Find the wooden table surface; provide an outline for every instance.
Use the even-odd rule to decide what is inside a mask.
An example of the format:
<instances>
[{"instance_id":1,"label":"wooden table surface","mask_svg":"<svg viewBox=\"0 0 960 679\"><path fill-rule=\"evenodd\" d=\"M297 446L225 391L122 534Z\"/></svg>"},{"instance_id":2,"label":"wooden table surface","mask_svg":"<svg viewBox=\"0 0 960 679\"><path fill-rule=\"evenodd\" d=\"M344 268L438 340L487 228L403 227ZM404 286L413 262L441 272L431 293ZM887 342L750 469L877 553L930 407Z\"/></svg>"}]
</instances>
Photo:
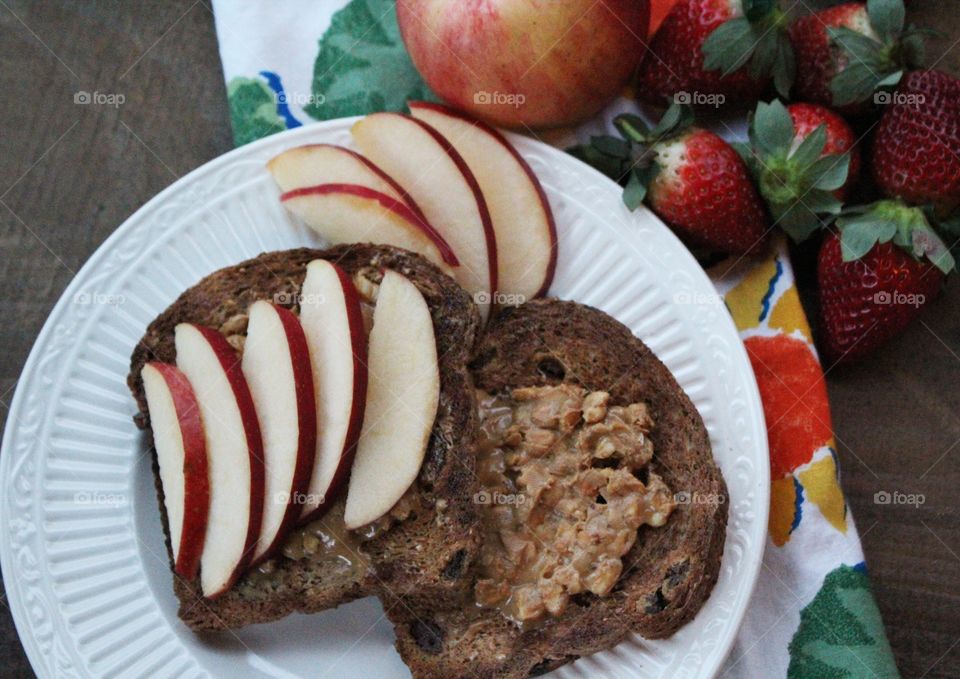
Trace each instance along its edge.
<instances>
[{"instance_id":1,"label":"wooden table surface","mask_svg":"<svg viewBox=\"0 0 960 679\"><path fill-rule=\"evenodd\" d=\"M0 385L0 429L6 422L7 410L28 352L60 293L94 250L133 212L173 180L233 147L212 14L205 0L110 2L0 0L0 281ZM828 380L845 489L862 538L875 592L903 677L954 679L960 674L960 415L960 286L955 275L942 295L904 336L862 366L829 369ZM960 0L912 0L909 18L944 33L932 42L928 61L960 74ZM32 676L4 598L0 593L0 676ZM918 508L875 503L876 492L921 493L925 502ZM118 107L75 104L77 91L124 95Z\"/></svg>"}]
</instances>

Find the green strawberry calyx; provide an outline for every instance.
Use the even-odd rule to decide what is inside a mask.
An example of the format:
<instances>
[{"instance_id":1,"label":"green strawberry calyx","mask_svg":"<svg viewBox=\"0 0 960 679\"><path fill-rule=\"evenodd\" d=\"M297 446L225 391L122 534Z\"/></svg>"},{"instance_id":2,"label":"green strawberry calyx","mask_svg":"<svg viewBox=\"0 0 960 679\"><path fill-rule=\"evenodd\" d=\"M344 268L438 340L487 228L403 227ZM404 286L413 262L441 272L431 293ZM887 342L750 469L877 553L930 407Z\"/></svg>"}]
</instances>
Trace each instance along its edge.
<instances>
[{"instance_id":1,"label":"green strawberry calyx","mask_svg":"<svg viewBox=\"0 0 960 679\"><path fill-rule=\"evenodd\" d=\"M847 106L867 101L876 93L895 87L907 69L918 67L924 60L924 44L923 35L932 32L912 26L905 27L905 10L903 0L867 0L866 7L871 27L879 40L843 26L827 28L828 37L832 46L847 56L847 63L831 80L830 86L834 106ZM884 104L884 96L875 96L876 103Z\"/></svg>"},{"instance_id":2,"label":"green strawberry calyx","mask_svg":"<svg viewBox=\"0 0 960 679\"><path fill-rule=\"evenodd\" d=\"M729 19L714 30L703 43L704 69L712 71L720 70L723 76L728 76L746 66L750 77L758 81L772 76L777 92L784 97L788 96L794 80L796 68L794 51L787 32L788 22L787 16L779 9L775 0L743 0L743 15Z\"/></svg>"},{"instance_id":3,"label":"green strawberry calyx","mask_svg":"<svg viewBox=\"0 0 960 679\"><path fill-rule=\"evenodd\" d=\"M628 209L633 210L640 206L645 198L650 184L661 170L656 161L656 145L677 138L689 131L694 121L693 111L689 106L674 103L665 112L656 126L651 129L640 117L630 114L622 114L615 118L614 125L621 136L599 135L591 137L590 143L568 148L568 152L624 186L623 200Z\"/></svg>"},{"instance_id":4,"label":"green strawberry calyx","mask_svg":"<svg viewBox=\"0 0 960 679\"><path fill-rule=\"evenodd\" d=\"M956 262L949 249L932 225L931 212L929 208L908 206L900 200L882 200L871 204L846 208L835 222L840 234L842 259L847 262L859 259L865 255L878 243L892 242L918 260L926 259L946 274L956 268Z\"/></svg>"},{"instance_id":5,"label":"green strawberry calyx","mask_svg":"<svg viewBox=\"0 0 960 679\"><path fill-rule=\"evenodd\" d=\"M793 240L800 242L841 213L842 203L834 193L846 184L851 156L847 153L822 155L827 142L826 126L822 124L798 143L792 116L781 101L775 100L769 103L760 102L751 117L749 129L749 144L733 144L746 163L774 219Z\"/></svg>"}]
</instances>

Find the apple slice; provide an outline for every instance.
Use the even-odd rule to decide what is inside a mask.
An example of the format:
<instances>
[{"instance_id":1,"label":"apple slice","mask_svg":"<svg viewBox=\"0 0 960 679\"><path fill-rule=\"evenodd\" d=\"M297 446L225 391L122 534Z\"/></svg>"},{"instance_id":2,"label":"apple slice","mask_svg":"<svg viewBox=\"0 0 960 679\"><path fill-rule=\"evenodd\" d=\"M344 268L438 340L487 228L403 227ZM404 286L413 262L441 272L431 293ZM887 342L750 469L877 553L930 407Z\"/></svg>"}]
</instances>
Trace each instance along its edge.
<instances>
[{"instance_id":1,"label":"apple slice","mask_svg":"<svg viewBox=\"0 0 960 679\"><path fill-rule=\"evenodd\" d=\"M330 144L309 144L286 150L268 161L267 168L283 193L296 189L326 184L349 184L363 186L402 202L425 221L422 211L409 195L395 180L369 160L358 153L344 147Z\"/></svg>"},{"instance_id":2,"label":"apple slice","mask_svg":"<svg viewBox=\"0 0 960 679\"><path fill-rule=\"evenodd\" d=\"M494 128L455 109L439 104L424 102L408 102L412 115L437 129L459 152L475 176L489 208L497 244L498 272L497 292L511 297L518 303L546 294L552 281L557 262L557 237L554 219L548 200L538 179L528 164L504 136Z\"/></svg>"},{"instance_id":3,"label":"apple slice","mask_svg":"<svg viewBox=\"0 0 960 679\"><path fill-rule=\"evenodd\" d=\"M455 278L475 298L484 319L488 318L490 306L498 287L498 269L496 239L488 207L478 182L463 158L443 135L422 121L398 113L375 113L360 120L352 128L353 137L364 154L401 183L423 210L428 220L451 246L462 266L454 271Z\"/></svg>"},{"instance_id":4,"label":"apple slice","mask_svg":"<svg viewBox=\"0 0 960 679\"><path fill-rule=\"evenodd\" d=\"M367 393L367 344L359 296L350 278L341 268L326 260L316 260L309 263L300 295L300 319L309 349L317 395L316 403L318 428L321 433L317 441L316 457L302 509L302 522L319 518L330 506L347 479L360 433Z\"/></svg>"},{"instance_id":5,"label":"apple slice","mask_svg":"<svg viewBox=\"0 0 960 679\"><path fill-rule=\"evenodd\" d=\"M282 195L281 200L292 213L333 244L367 242L397 246L420 254L446 271L460 263L446 240L426 221L400 200L366 187L352 184L324 184L296 189Z\"/></svg>"},{"instance_id":6,"label":"apple slice","mask_svg":"<svg viewBox=\"0 0 960 679\"><path fill-rule=\"evenodd\" d=\"M426 302L417 287L399 273L386 270L380 286L369 341L369 369L370 381L362 430L350 478L345 509L345 526L351 530L367 524L388 512L415 480L423 461L439 403L439 372L433 322Z\"/></svg>"},{"instance_id":7,"label":"apple slice","mask_svg":"<svg viewBox=\"0 0 960 679\"><path fill-rule=\"evenodd\" d=\"M300 514L301 497L305 494L314 465L317 446L317 409L311 360L303 328L295 315L290 311L262 300L253 303L248 310L249 319L241 366L252 396L262 433L264 460L264 505L260 531L251 566L270 557L281 545Z\"/></svg>"},{"instance_id":8,"label":"apple slice","mask_svg":"<svg viewBox=\"0 0 960 679\"><path fill-rule=\"evenodd\" d=\"M250 391L241 369L241 359L222 334L212 329L182 322L175 329L177 364L194 388L204 428L209 465L210 503L207 528L201 556L200 580L203 596L213 598L228 590L248 565L255 551L260 530L264 488L263 450L259 423Z\"/></svg>"},{"instance_id":9,"label":"apple slice","mask_svg":"<svg viewBox=\"0 0 960 679\"><path fill-rule=\"evenodd\" d=\"M175 573L188 580L194 579L198 572L207 524L209 507L209 486L207 452L199 407L193 390L186 376L174 366L151 361L145 365L141 372L158 462L173 555Z\"/></svg>"}]
</instances>

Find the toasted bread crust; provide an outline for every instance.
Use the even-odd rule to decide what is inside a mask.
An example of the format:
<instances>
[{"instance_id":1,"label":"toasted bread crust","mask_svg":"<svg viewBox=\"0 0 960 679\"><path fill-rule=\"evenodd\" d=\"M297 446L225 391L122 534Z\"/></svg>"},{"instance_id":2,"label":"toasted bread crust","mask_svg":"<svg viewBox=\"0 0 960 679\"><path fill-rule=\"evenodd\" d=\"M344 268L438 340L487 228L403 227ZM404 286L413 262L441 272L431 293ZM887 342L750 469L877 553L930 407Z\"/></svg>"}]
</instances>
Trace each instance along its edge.
<instances>
[{"instance_id":1,"label":"toasted bread crust","mask_svg":"<svg viewBox=\"0 0 960 679\"><path fill-rule=\"evenodd\" d=\"M146 403L139 375L146 360L175 361L173 329L181 321L217 327L258 299L270 299L290 307L296 301L308 262L319 257L335 261L350 274L365 268L398 270L412 280L424 294L434 319L441 367L441 404L417 488L429 508L366 542L353 567L336 569L309 561L280 559L277 575L270 579L243 578L237 587L211 602L200 597L198 583L173 579L183 621L194 630L222 630L273 620L294 612L317 612L369 594L379 596L396 628L398 649L416 678L460 676L468 665L471 676L518 678L544 673L577 658L613 646L633 631L652 639L670 635L694 616L711 592L719 572L727 515L726 502L679 504L664 528L641 527L636 543L624 559L625 571L610 596L577 595L563 616L522 632L496 611L479 611L472 606L473 563L480 546L474 467L476 420L473 385L489 391L567 381L610 392L614 404L646 401L655 420L653 468L674 491L726 498L726 486L713 460L705 428L694 407L663 364L628 329L604 313L570 302L540 300L500 311L477 344L479 317L468 295L421 257L393 248L365 245L323 251L304 249L270 253L212 274L186 292L152 323L133 354L128 382L139 406L138 425L148 427ZM335 502L326 519L331 530L342 530L343 500ZM157 474L157 488L168 545L162 491Z\"/></svg>"},{"instance_id":2,"label":"toasted bread crust","mask_svg":"<svg viewBox=\"0 0 960 679\"><path fill-rule=\"evenodd\" d=\"M664 528L641 527L635 545L624 558L624 572L611 594L603 599L590 594L575 596L564 615L522 632L496 611L451 610L410 603L386 607L397 631L397 649L417 679L459 676L466 665L474 677L520 678L544 673L576 658L611 647L633 631L649 638L667 637L697 614L718 578L727 520L726 486L713 459L707 433L698 412L664 365L624 326L604 313L572 302L537 299L519 307L502 310L491 323L471 363L476 386L491 392L515 387L574 382L590 390L605 390L611 393L611 403L623 405L639 401L649 404L656 427L651 435L655 451L652 469L676 492L685 492L720 501L678 504Z\"/></svg>"},{"instance_id":3,"label":"toasted bread crust","mask_svg":"<svg viewBox=\"0 0 960 679\"><path fill-rule=\"evenodd\" d=\"M352 569L331 569L307 560L277 559L277 570L268 580L244 576L233 589L212 601L201 598L198 583L174 579L174 590L180 602L180 616L193 630L223 630L276 619L294 612L315 612L381 591L440 600L460 596L468 581L462 576L479 550L478 515L471 500L476 484L473 447L476 427L472 385L466 364L478 333L479 317L471 298L449 277L418 255L395 248L363 244L337 247L327 250L299 249L267 253L211 274L186 291L152 322L132 354L128 384L138 404L137 426L149 427L148 410L139 372L148 360L175 363L174 327L185 321L217 328L257 300L266 299L290 308L298 299L308 262L318 258L333 261L351 275L362 269L379 271L388 267L408 277L424 295L433 317L440 365L441 393L437 418L418 480L421 503L426 508L365 543ZM342 500L331 507L326 523L335 532L342 528ZM158 498L164 516L162 491L157 474ZM169 548L169 532L163 515L164 527Z\"/></svg>"}]
</instances>

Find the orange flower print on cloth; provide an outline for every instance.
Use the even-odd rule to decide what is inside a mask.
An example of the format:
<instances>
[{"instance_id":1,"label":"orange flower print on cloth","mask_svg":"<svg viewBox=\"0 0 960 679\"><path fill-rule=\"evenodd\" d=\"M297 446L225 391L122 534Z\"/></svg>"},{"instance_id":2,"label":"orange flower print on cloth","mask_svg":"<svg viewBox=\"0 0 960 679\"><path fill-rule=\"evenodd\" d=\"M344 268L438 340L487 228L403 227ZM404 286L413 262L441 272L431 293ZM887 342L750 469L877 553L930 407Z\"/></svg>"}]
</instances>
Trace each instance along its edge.
<instances>
[{"instance_id":1,"label":"orange flower print on cloth","mask_svg":"<svg viewBox=\"0 0 960 679\"><path fill-rule=\"evenodd\" d=\"M824 446L832 445L832 426L825 382L819 363L807 343L790 336L779 335L771 337L761 336L748 337L744 342L757 379L768 430L770 449L772 479L780 478L810 461L815 451Z\"/></svg>"},{"instance_id":2,"label":"orange flower print on cloth","mask_svg":"<svg viewBox=\"0 0 960 679\"><path fill-rule=\"evenodd\" d=\"M840 488L827 392L820 364L812 345L810 328L804 313L784 249L757 263L741 262L731 269L733 284L726 293L725 302L744 341L758 384L768 430L771 472L771 505L769 533L775 545L783 547L810 513L818 510L824 526L844 534L847 530L846 505Z\"/></svg>"}]
</instances>

